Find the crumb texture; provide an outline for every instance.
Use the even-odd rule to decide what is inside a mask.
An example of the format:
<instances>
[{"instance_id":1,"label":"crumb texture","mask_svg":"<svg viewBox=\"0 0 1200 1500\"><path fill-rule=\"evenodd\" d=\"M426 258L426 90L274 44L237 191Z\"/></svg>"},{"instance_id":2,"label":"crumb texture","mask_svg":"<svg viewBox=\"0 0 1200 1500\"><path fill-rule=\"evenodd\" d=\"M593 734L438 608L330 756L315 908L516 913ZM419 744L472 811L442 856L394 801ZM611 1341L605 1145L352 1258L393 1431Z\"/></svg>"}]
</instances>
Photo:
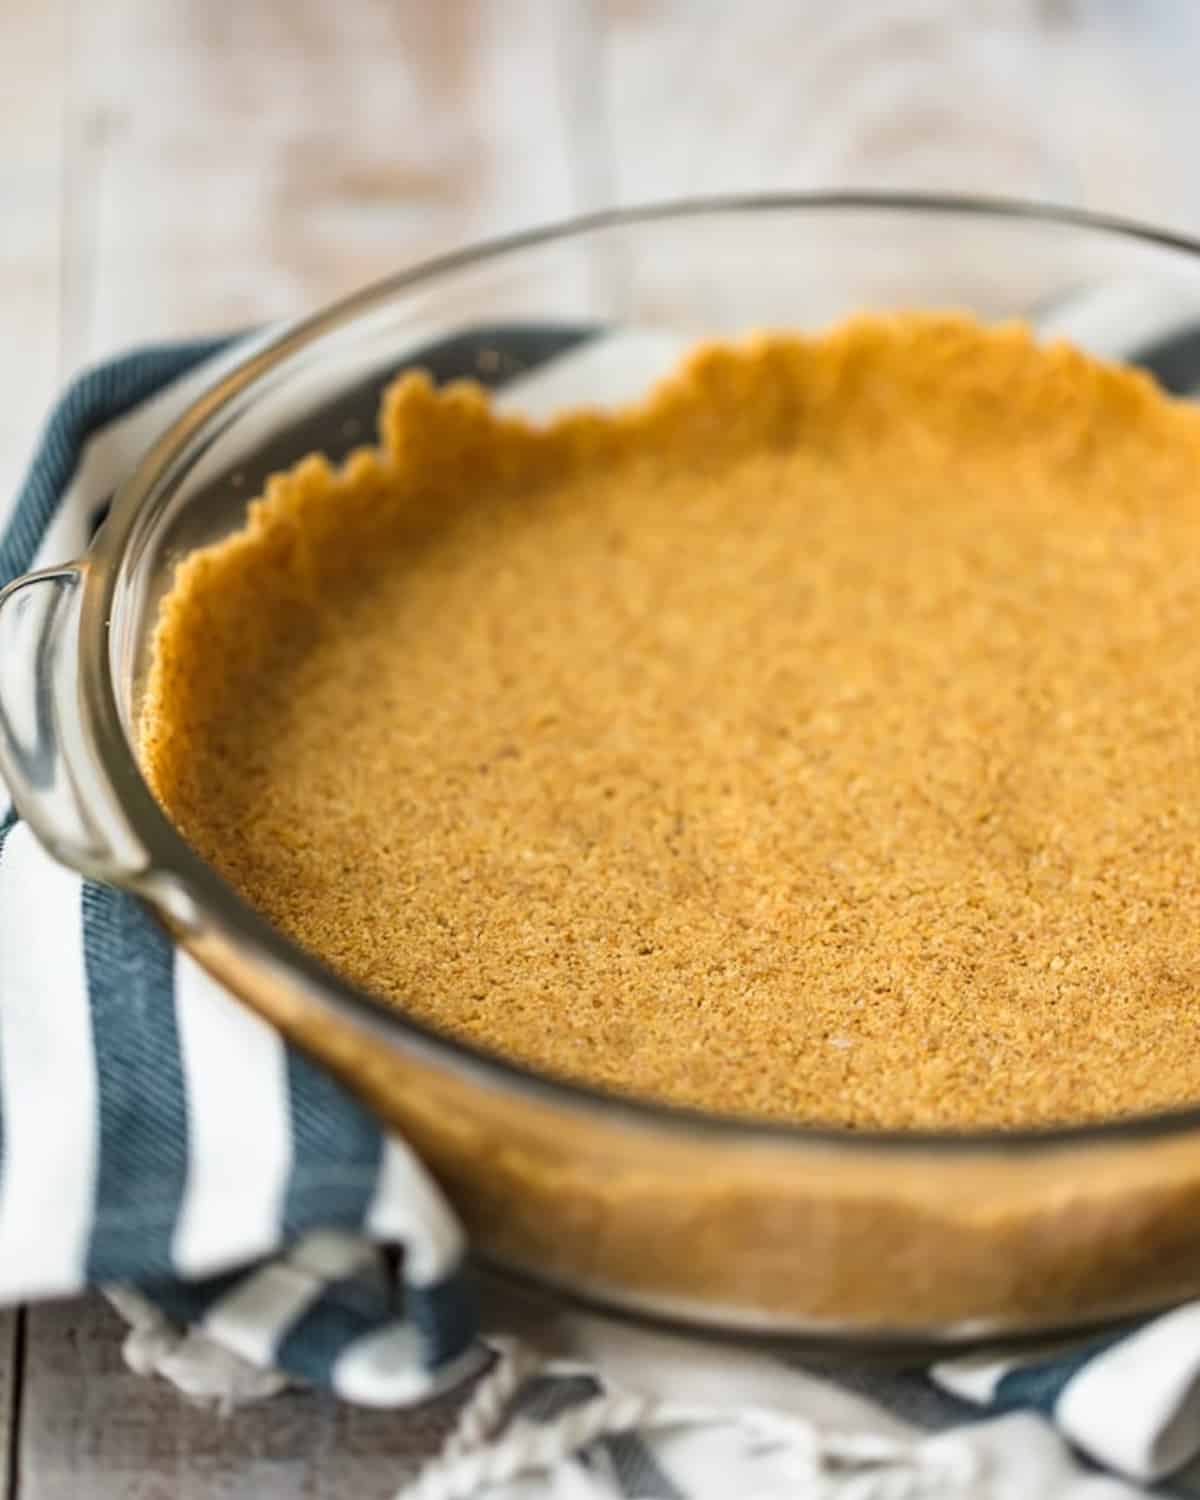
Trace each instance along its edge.
<instances>
[{"instance_id":1,"label":"crumb texture","mask_svg":"<svg viewBox=\"0 0 1200 1500\"><path fill-rule=\"evenodd\" d=\"M185 835L270 919L352 979L445 1030L562 1075L713 1110L857 1126L1029 1124L1117 1115L1200 1100L1200 412L1167 400L1146 377L954 316L862 317L819 339L779 335L699 350L642 405L610 415L576 412L541 430L495 415L480 390L403 376L385 400L379 445L335 470L317 456L271 481L241 533L187 558L162 607L142 719L140 754L154 791Z\"/></svg>"}]
</instances>

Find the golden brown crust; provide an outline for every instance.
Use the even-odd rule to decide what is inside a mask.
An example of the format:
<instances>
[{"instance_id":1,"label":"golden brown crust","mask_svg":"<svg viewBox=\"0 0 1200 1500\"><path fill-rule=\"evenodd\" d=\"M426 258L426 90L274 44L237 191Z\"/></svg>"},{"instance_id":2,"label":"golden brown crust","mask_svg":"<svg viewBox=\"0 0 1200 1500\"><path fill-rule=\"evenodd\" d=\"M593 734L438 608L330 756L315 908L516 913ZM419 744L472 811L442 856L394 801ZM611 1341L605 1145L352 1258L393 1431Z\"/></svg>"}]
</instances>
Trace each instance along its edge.
<instances>
[{"instance_id":1,"label":"golden brown crust","mask_svg":"<svg viewBox=\"0 0 1200 1500\"><path fill-rule=\"evenodd\" d=\"M777 336L699 350L643 405L614 415L576 413L543 430L496 416L480 390L403 377L385 402L381 445L335 470L317 457L272 480L243 532L184 561L162 610L142 723L142 757L153 788L186 836L275 921L355 979L451 1031L573 1077L726 1111L871 1125L1027 1123L1121 1114L1200 1098L1200 947L1195 850L1200 842L1200 769L1191 728L1200 664L1200 413L1166 400L1146 377L957 317L860 318L821 340Z\"/></svg>"}]
</instances>

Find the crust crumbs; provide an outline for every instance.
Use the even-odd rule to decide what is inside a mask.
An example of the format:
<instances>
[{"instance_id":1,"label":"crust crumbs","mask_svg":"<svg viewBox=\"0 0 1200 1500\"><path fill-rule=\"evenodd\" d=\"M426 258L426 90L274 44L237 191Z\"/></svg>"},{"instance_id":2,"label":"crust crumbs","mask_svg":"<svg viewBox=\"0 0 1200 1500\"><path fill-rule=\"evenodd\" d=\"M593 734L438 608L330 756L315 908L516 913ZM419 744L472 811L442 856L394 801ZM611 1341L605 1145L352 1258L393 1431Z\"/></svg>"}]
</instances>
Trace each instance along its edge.
<instances>
[{"instance_id":1,"label":"crust crumbs","mask_svg":"<svg viewBox=\"0 0 1200 1500\"><path fill-rule=\"evenodd\" d=\"M269 919L352 979L444 1030L558 1074L716 1111L860 1126L1035 1124L1119 1115L1200 1100L1200 410L1168 400L1146 376L955 315L862 316L817 339L780 334L698 349L641 404L611 413L577 411L542 429L496 414L482 389L403 375L385 397L378 444L335 468L317 456L271 479L240 532L185 559L161 608L141 722L140 757L154 791L184 835Z\"/></svg>"}]
</instances>

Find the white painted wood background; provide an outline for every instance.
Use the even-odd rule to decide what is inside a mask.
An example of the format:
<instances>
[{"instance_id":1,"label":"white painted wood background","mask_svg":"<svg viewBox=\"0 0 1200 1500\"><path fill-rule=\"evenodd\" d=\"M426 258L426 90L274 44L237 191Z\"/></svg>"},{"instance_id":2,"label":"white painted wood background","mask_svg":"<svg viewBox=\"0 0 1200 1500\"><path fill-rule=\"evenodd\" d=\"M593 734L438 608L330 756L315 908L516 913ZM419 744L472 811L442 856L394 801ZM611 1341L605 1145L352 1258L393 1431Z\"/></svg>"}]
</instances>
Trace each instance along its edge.
<instances>
[{"instance_id":1,"label":"white painted wood background","mask_svg":"<svg viewBox=\"0 0 1200 1500\"><path fill-rule=\"evenodd\" d=\"M231 327L312 308L362 282L469 239L598 205L694 192L844 185L973 189L1068 201L1200 233L1200 176L1194 149L1200 117L1200 4L1186 0L576 0L0 0L0 495L13 490L53 391L80 365L135 341ZM173 1394L123 1371L116 1320L94 1300L0 1315L0 1498L112 1500L370 1500L390 1494L445 1428L448 1406L408 1417L353 1411L302 1395L227 1420L183 1407Z\"/></svg>"}]
</instances>

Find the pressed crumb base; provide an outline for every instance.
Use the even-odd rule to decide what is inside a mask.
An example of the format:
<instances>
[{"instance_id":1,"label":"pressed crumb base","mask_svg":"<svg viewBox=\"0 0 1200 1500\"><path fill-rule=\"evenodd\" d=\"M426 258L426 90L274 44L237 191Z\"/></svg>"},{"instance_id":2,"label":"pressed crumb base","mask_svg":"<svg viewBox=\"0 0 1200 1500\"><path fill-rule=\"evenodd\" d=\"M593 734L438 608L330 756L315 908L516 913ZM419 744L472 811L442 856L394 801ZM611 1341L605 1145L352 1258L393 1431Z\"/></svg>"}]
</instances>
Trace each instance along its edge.
<instances>
[{"instance_id":1,"label":"pressed crumb base","mask_svg":"<svg viewBox=\"0 0 1200 1500\"><path fill-rule=\"evenodd\" d=\"M642 406L610 416L578 413L542 431L494 415L481 391L403 376L385 401L381 446L335 471L317 457L272 480L243 532L189 557L163 604L142 720L141 755L153 788L182 831L270 919L354 980L447 1031L559 1074L710 1110L859 1126L1020 1125L1120 1115L1200 1100L1200 413L1165 399L1145 377L956 317L861 318L823 339L776 337L700 350Z\"/></svg>"}]
</instances>

